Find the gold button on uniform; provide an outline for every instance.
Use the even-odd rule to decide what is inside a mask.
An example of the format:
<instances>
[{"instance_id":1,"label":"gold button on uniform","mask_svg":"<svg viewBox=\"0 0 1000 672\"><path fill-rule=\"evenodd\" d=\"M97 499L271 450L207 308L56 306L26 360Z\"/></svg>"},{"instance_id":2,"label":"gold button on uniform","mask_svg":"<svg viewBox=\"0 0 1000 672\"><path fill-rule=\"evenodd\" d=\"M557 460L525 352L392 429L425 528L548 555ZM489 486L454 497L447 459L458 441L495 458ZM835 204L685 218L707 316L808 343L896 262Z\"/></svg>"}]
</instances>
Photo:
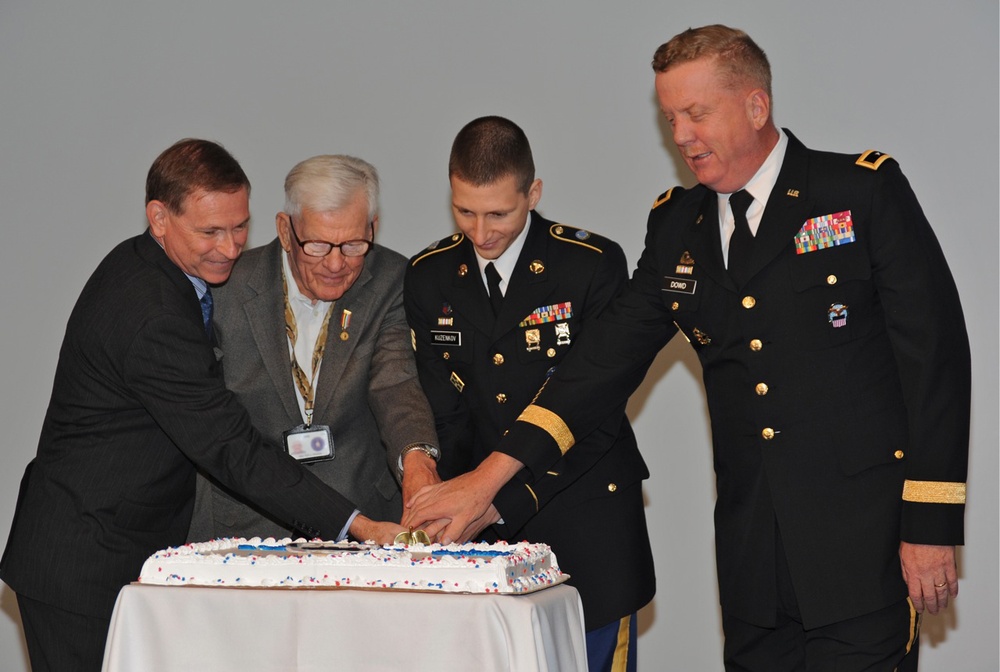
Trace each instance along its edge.
<instances>
[{"instance_id":1,"label":"gold button on uniform","mask_svg":"<svg viewBox=\"0 0 1000 672\"><path fill-rule=\"evenodd\" d=\"M763 346L762 341L758 339L752 339L749 345L750 349L755 352L759 352Z\"/></svg>"},{"instance_id":2,"label":"gold button on uniform","mask_svg":"<svg viewBox=\"0 0 1000 672\"><path fill-rule=\"evenodd\" d=\"M775 434L774 430L769 427L762 429L761 436L766 440L770 440L774 438Z\"/></svg>"},{"instance_id":3,"label":"gold button on uniform","mask_svg":"<svg viewBox=\"0 0 1000 672\"><path fill-rule=\"evenodd\" d=\"M547 349L546 353L549 358L555 357L557 351L553 348L548 348L550 349Z\"/></svg>"},{"instance_id":4,"label":"gold button on uniform","mask_svg":"<svg viewBox=\"0 0 1000 672\"><path fill-rule=\"evenodd\" d=\"M679 302L675 302L677 301L673 302L671 308L676 311L677 310L679 309Z\"/></svg>"},{"instance_id":5,"label":"gold button on uniform","mask_svg":"<svg viewBox=\"0 0 1000 672\"><path fill-rule=\"evenodd\" d=\"M838 281L838 279L836 275L831 274L827 276L826 280L828 285L835 285Z\"/></svg>"},{"instance_id":6,"label":"gold button on uniform","mask_svg":"<svg viewBox=\"0 0 1000 672\"><path fill-rule=\"evenodd\" d=\"M443 359L447 360L450 359L450 353L446 351L442 355Z\"/></svg>"},{"instance_id":7,"label":"gold button on uniform","mask_svg":"<svg viewBox=\"0 0 1000 672\"><path fill-rule=\"evenodd\" d=\"M755 306L756 302L755 298L748 295L743 298L741 302L743 307L747 309L751 309Z\"/></svg>"},{"instance_id":8,"label":"gold button on uniform","mask_svg":"<svg viewBox=\"0 0 1000 672\"><path fill-rule=\"evenodd\" d=\"M902 459L904 456L904 451L900 450L896 450L894 453L894 457L897 459Z\"/></svg>"},{"instance_id":9,"label":"gold button on uniform","mask_svg":"<svg viewBox=\"0 0 1000 672\"><path fill-rule=\"evenodd\" d=\"M493 357L493 363L498 366L502 365L504 362L504 358L502 354L500 353L496 353Z\"/></svg>"},{"instance_id":10,"label":"gold button on uniform","mask_svg":"<svg viewBox=\"0 0 1000 672\"><path fill-rule=\"evenodd\" d=\"M506 395L504 393L500 393L496 395L496 399L499 404L503 404L506 403L507 399Z\"/></svg>"},{"instance_id":11,"label":"gold button on uniform","mask_svg":"<svg viewBox=\"0 0 1000 672\"><path fill-rule=\"evenodd\" d=\"M767 394L769 390L767 383L760 382L755 387L756 394L759 396L763 396Z\"/></svg>"},{"instance_id":12,"label":"gold button on uniform","mask_svg":"<svg viewBox=\"0 0 1000 672\"><path fill-rule=\"evenodd\" d=\"M614 483L609 483L607 487L609 492L616 492L618 486Z\"/></svg>"}]
</instances>

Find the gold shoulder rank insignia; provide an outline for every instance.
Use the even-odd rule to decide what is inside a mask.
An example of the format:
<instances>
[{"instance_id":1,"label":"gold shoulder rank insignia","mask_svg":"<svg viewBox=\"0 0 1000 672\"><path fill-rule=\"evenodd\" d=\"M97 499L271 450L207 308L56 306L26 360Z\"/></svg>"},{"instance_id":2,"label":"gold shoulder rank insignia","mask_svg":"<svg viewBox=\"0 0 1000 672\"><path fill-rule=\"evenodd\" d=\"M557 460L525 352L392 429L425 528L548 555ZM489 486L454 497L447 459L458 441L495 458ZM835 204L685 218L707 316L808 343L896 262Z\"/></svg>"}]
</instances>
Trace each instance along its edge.
<instances>
[{"instance_id":1,"label":"gold shoulder rank insignia","mask_svg":"<svg viewBox=\"0 0 1000 672\"><path fill-rule=\"evenodd\" d=\"M411 266L416 266L417 263L430 256L453 248L459 244L464 240L464 235L460 233L456 233L448 238L439 240L432 243L418 256L411 262Z\"/></svg>"},{"instance_id":2,"label":"gold shoulder rank insignia","mask_svg":"<svg viewBox=\"0 0 1000 672\"><path fill-rule=\"evenodd\" d=\"M599 253L603 253L601 249L593 244L597 242L589 231L559 224L553 224L549 230L551 236L556 239L565 242L573 243L593 250Z\"/></svg>"},{"instance_id":3,"label":"gold shoulder rank insignia","mask_svg":"<svg viewBox=\"0 0 1000 672\"><path fill-rule=\"evenodd\" d=\"M867 150L855 161L856 165L873 170L878 170L885 161L892 159L890 155L874 150Z\"/></svg>"},{"instance_id":4,"label":"gold shoulder rank insignia","mask_svg":"<svg viewBox=\"0 0 1000 672\"><path fill-rule=\"evenodd\" d=\"M655 199L651 209L655 209L664 203L669 201L672 195L675 188L672 187L660 195Z\"/></svg>"}]
</instances>

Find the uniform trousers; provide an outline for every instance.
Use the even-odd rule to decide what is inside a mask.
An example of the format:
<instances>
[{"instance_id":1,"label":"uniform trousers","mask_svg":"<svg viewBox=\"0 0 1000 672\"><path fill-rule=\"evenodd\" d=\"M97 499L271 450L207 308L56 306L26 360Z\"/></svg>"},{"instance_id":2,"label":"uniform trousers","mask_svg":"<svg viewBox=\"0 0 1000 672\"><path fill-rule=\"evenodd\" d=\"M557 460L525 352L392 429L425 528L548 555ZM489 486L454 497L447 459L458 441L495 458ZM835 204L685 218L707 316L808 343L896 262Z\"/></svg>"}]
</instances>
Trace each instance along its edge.
<instances>
[{"instance_id":1,"label":"uniform trousers","mask_svg":"<svg viewBox=\"0 0 1000 672\"><path fill-rule=\"evenodd\" d=\"M723 613L725 672L917 672L919 617L908 598L872 613L808 630L804 630L780 535L776 527L777 620L774 628L756 626Z\"/></svg>"},{"instance_id":2,"label":"uniform trousers","mask_svg":"<svg viewBox=\"0 0 1000 672\"><path fill-rule=\"evenodd\" d=\"M589 672L637 672L637 617L635 612L607 625L585 633Z\"/></svg>"}]
</instances>

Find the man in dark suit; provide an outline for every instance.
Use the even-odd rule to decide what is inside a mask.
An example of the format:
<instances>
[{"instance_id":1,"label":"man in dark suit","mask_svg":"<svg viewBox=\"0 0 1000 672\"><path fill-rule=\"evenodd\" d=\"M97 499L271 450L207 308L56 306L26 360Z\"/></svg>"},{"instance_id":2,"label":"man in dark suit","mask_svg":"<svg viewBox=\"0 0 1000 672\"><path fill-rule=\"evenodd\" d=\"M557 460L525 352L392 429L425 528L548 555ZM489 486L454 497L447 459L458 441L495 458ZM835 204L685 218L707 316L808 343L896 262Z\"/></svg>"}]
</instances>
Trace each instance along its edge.
<instances>
[{"instance_id":1,"label":"man in dark suit","mask_svg":"<svg viewBox=\"0 0 1000 672\"><path fill-rule=\"evenodd\" d=\"M119 588L136 578L145 559L155 550L184 543L194 499L196 466L254 501L291 525L312 535L334 538L346 535L387 541L403 528L358 516L354 505L281 451L264 445L246 412L224 387L211 329L211 284L225 282L247 238L249 182L239 164L220 145L202 140L182 140L166 150L154 161L147 178L147 231L118 245L101 263L84 288L68 322L36 456L24 474L9 540L0 565L0 577L16 592L33 670L99 671L109 622Z\"/></svg>"},{"instance_id":2,"label":"man in dark suit","mask_svg":"<svg viewBox=\"0 0 1000 672\"><path fill-rule=\"evenodd\" d=\"M359 158L340 155L321 155L299 162L285 179L285 210L276 215L277 238L269 244L243 254L227 283L215 291L215 327L225 355L225 384L247 410L266 441L277 446L307 436L331 437L331 450L295 452L319 478L357 504L365 514L379 520L400 520L402 512L399 478L406 493L438 480L434 457L438 454L433 415L418 381L403 304L404 257L372 242L378 224L379 180L375 167ZM285 536L291 533L287 525L201 477L189 539L197 541L223 536Z\"/></svg>"},{"instance_id":3,"label":"man in dark suit","mask_svg":"<svg viewBox=\"0 0 1000 672\"><path fill-rule=\"evenodd\" d=\"M516 416L534 397L577 339L623 286L627 276L624 254L618 244L588 231L550 222L533 210L541 197L542 183L535 175L529 142L517 124L500 117L482 117L467 124L454 140L449 167L453 212L459 233L436 243L414 257L407 270L404 291L421 381L433 407L443 448L442 476L453 477L489 458ZM586 621L588 656L591 670L625 669L612 665L636 664L636 613L655 593L654 571L643 506L642 481L649 476L621 401L610 415L567 458L550 466L543 478L526 481L515 466L493 498L489 517L456 538L467 538L492 522L486 538L523 539L548 543L581 595ZM613 529L614 554L595 553L594 536ZM410 518L403 523L416 526L425 521Z\"/></svg>"},{"instance_id":4,"label":"man in dark suit","mask_svg":"<svg viewBox=\"0 0 1000 672\"><path fill-rule=\"evenodd\" d=\"M894 159L874 151L852 156L809 150L771 120L770 68L762 50L744 33L721 25L687 30L659 48L653 60L658 98L680 153L701 184L689 190L675 188L658 198L650 215L645 248L629 287L575 346L567 360L497 448L527 466L534 479L575 450L574 441L587 436L640 383L655 354L679 329L700 355L710 410L717 480L716 544L727 670L914 670L917 659L918 612L943 609L958 592L954 545L962 543L970 411L970 354L961 306L947 263L913 192ZM482 473L432 492L446 499L416 498L414 514L448 519L458 529L487 510L491 474Z\"/></svg>"}]
</instances>

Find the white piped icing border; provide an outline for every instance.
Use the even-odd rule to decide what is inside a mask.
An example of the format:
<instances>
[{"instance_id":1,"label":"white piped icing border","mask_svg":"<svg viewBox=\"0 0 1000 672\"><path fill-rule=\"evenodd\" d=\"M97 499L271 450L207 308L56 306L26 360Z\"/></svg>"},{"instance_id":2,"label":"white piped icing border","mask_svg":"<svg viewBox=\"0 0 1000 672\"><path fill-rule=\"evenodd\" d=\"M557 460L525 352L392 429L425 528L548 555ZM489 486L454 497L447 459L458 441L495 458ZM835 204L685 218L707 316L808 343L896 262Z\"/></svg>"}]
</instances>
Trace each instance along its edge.
<instances>
[{"instance_id":1,"label":"white piped icing border","mask_svg":"<svg viewBox=\"0 0 1000 672\"><path fill-rule=\"evenodd\" d=\"M171 548L154 553L144 564L139 579L142 584L242 587L273 587L296 588L310 587L363 588L468 593L527 593L563 582L567 577L560 570L555 556L547 545L524 542L513 543L412 546L376 546L368 544L279 540L229 538Z\"/></svg>"}]
</instances>

